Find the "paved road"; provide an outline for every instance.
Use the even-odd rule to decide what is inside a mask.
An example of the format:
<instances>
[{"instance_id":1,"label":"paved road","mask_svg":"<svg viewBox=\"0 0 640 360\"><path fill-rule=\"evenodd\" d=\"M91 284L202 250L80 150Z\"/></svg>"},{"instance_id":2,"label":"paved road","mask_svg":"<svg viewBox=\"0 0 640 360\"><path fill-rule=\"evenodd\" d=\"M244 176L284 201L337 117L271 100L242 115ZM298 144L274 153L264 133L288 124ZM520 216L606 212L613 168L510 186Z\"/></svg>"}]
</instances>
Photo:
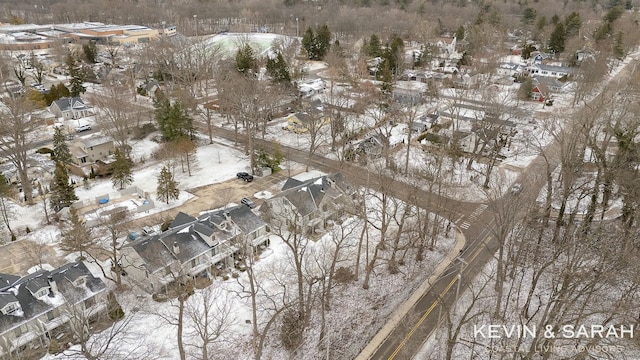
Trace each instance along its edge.
<instances>
[{"instance_id":1,"label":"paved road","mask_svg":"<svg viewBox=\"0 0 640 360\"><path fill-rule=\"evenodd\" d=\"M458 257L445 271L436 283L426 292L382 343L368 346L356 359L412 359L438 327L442 313L454 304L460 294L464 292L467 283L471 283L489 261L493 259L496 251L500 245L495 235L497 230L508 231L515 222L523 217L527 207L535 203L537 195L544 184L547 167L555 168L559 162L559 158L552 155L559 154L559 142L555 141L546 147L545 153L550 155L547 163L541 155L535 159L522 173L517 181L523 184L524 190L519 194L508 194L486 204L476 204L458 201L430 193L415 186L406 184L382 174L371 175L367 170L355 165L325 158L316 155L307 161L308 152L279 145L281 151L292 160L309 165L327 172L340 171L348 177L354 184L369 187L409 202L414 202L431 211L451 219L463 232L467 240L467 244ZM233 131L217 127L214 131L216 136L232 140L237 137L241 142L247 139L244 135L236 135ZM271 142L258 140L256 144L270 150L274 147ZM626 76L622 70L617 78Z\"/></svg>"}]
</instances>

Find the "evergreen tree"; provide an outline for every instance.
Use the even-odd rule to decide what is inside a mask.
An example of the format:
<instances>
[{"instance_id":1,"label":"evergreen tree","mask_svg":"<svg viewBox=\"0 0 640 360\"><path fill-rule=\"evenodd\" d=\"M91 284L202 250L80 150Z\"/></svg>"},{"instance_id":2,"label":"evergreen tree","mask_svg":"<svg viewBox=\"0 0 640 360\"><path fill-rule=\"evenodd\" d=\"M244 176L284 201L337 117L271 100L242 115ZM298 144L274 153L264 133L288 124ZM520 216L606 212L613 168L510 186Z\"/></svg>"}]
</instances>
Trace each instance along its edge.
<instances>
[{"instance_id":1,"label":"evergreen tree","mask_svg":"<svg viewBox=\"0 0 640 360\"><path fill-rule=\"evenodd\" d=\"M542 31L547 24L547 20L545 16L543 16L538 19L538 21L536 27L538 31Z\"/></svg>"},{"instance_id":2,"label":"evergreen tree","mask_svg":"<svg viewBox=\"0 0 640 360\"><path fill-rule=\"evenodd\" d=\"M561 22L558 22L555 27L554 31L551 33L548 48L556 53L561 53L564 51L566 34L564 26Z\"/></svg>"},{"instance_id":3,"label":"evergreen tree","mask_svg":"<svg viewBox=\"0 0 640 360\"><path fill-rule=\"evenodd\" d=\"M236 66L238 71L244 74L248 74L251 73L256 74L258 69L255 53L252 47L248 44L244 44L241 48L239 48L236 54Z\"/></svg>"},{"instance_id":4,"label":"evergreen tree","mask_svg":"<svg viewBox=\"0 0 640 360\"><path fill-rule=\"evenodd\" d=\"M176 141L185 136L191 137L193 130L193 122L186 110L179 101L175 101L173 105L165 95L159 95L154 100L155 112L155 116L159 129L167 141Z\"/></svg>"},{"instance_id":5,"label":"evergreen tree","mask_svg":"<svg viewBox=\"0 0 640 360\"><path fill-rule=\"evenodd\" d=\"M456 37L457 41L459 41L464 40L465 36L465 29L463 25L460 25L457 30L456 33Z\"/></svg>"},{"instance_id":6,"label":"evergreen tree","mask_svg":"<svg viewBox=\"0 0 640 360\"><path fill-rule=\"evenodd\" d=\"M382 81L381 88L382 93L387 97L391 97L393 89L393 80L392 71L389 63L385 60L382 64L381 71L377 74L379 74L379 80Z\"/></svg>"},{"instance_id":7,"label":"evergreen tree","mask_svg":"<svg viewBox=\"0 0 640 360\"><path fill-rule=\"evenodd\" d=\"M529 25L531 25L534 21L537 16L536 10L528 7L528 8L525 9L523 13L523 20L524 24Z\"/></svg>"},{"instance_id":8,"label":"evergreen tree","mask_svg":"<svg viewBox=\"0 0 640 360\"><path fill-rule=\"evenodd\" d=\"M71 78L70 83L70 96L74 97L78 96L86 91L86 88L82 85L84 81L83 73L76 59L75 54L74 53L67 54L66 62L68 73Z\"/></svg>"},{"instance_id":9,"label":"evergreen tree","mask_svg":"<svg viewBox=\"0 0 640 360\"><path fill-rule=\"evenodd\" d=\"M382 47L381 42L379 38L376 34L372 34L366 47L365 48L365 54L370 57L374 58L376 57L380 57L382 54Z\"/></svg>"},{"instance_id":10,"label":"evergreen tree","mask_svg":"<svg viewBox=\"0 0 640 360\"><path fill-rule=\"evenodd\" d=\"M310 26L305 32L302 39L302 45L306 52L309 59L312 60L322 60L327 53L329 52L331 44L331 32L326 24L316 29L316 35Z\"/></svg>"},{"instance_id":11,"label":"evergreen tree","mask_svg":"<svg viewBox=\"0 0 640 360\"><path fill-rule=\"evenodd\" d=\"M70 228L62 233L62 240L59 247L64 251L69 252L80 252L80 259L84 259L83 253L87 252L92 246L94 242L91 229L86 226L82 218L76 209L70 207Z\"/></svg>"},{"instance_id":12,"label":"evergreen tree","mask_svg":"<svg viewBox=\"0 0 640 360\"><path fill-rule=\"evenodd\" d=\"M133 177L132 173L133 163L119 148L116 148L114 154L115 159L112 165L112 182L114 187L120 189L124 189L128 185L130 185L133 181Z\"/></svg>"},{"instance_id":13,"label":"evergreen tree","mask_svg":"<svg viewBox=\"0 0 640 360\"><path fill-rule=\"evenodd\" d=\"M58 127L54 128L53 143L53 161L60 162L65 165L68 165L72 163L72 156L69 149L68 145L66 143L64 134L62 128Z\"/></svg>"},{"instance_id":14,"label":"evergreen tree","mask_svg":"<svg viewBox=\"0 0 640 360\"><path fill-rule=\"evenodd\" d=\"M572 13L568 15L565 19L565 32L567 37L575 36L578 35L579 29L580 29L582 24L580 16L577 12L572 12Z\"/></svg>"},{"instance_id":15,"label":"evergreen tree","mask_svg":"<svg viewBox=\"0 0 640 360\"><path fill-rule=\"evenodd\" d=\"M97 58L98 52L96 44L94 41L89 41L89 43L83 45L82 50L83 48L83 53L86 61L91 64L95 64L97 62Z\"/></svg>"},{"instance_id":16,"label":"evergreen tree","mask_svg":"<svg viewBox=\"0 0 640 360\"><path fill-rule=\"evenodd\" d=\"M598 42L606 39L611 35L613 31L613 26L612 28L611 22L605 22L605 23L598 27L594 34L594 39Z\"/></svg>"},{"instance_id":17,"label":"evergreen tree","mask_svg":"<svg viewBox=\"0 0 640 360\"><path fill-rule=\"evenodd\" d=\"M174 199L177 200L179 196L178 182L174 180L173 174L170 171L165 165L161 171L158 177L157 182L157 199L165 202L168 204L170 200Z\"/></svg>"},{"instance_id":18,"label":"evergreen tree","mask_svg":"<svg viewBox=\"0 0 640 360\"><path fill-rule=\"evenodd\" d=\"M327 24L324 24L317 30L315 40L314 38L315 42L316 58L312 60L322 60L329 51L331 46L331 41L332 35Z\"/></svg>"},{"instance_id":19,"label":"evergreen tree","mask_svg":"<svg viewBox=\"0 0 640 360\"><path fill-rule=\"evenodd\" d=\"M623 31L618 31L616 34L614 46L613 51L614 56L618 59L620 60L624 58L625 57L624 42L624 35Z\"/></svg>"},{"instance_id":20,"label":"evergreen tree","mask_svg":"<svg viewBox=\"0 0 640 360\"><path fill-rule=\"evenodd\" d=\"M54 212L59 212L62 208L70 206L73 202L79 200L75 193L74 187L70 184L68 172L65 164L56 160L56 163L54 173L50 188L51 188L50 205Z\"/></svg>"},{"instance_id":21,"label":"evergreen tree","mask_svg":"<svg viewBox=\"0 0 640 360\"><path fill-rule=\"evenodd\" d=\"M281 53L278 52L275 60L270 58L267 61L266 67L267 71L272 78L274 82L289 84L291 80L290 72L288 66Z\"/></svg>"},{"instance_id":22,"label":"evergreen tree","mask_svg":"<svg viewBox=\"0 0 640 360\"><path fill-rule=\"evenodd\" d=\"M314 40L315 36L313 31L311 27L308 27L304 34L303 35L301 42L302 46L306 52L309 59L313 56L315 50L314 47Z\"/></svg>"}]
</instances>

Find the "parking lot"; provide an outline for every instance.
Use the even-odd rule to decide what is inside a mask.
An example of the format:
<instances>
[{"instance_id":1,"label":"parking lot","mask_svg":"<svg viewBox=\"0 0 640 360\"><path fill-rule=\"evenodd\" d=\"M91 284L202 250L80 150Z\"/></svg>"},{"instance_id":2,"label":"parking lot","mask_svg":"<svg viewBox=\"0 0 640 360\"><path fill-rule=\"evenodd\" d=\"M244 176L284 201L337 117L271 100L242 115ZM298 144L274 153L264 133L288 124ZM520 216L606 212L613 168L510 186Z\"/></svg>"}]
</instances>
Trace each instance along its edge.
<instances>
[{"instance_id":1,"label":"parking lot","mask_svg":"<svg viewBox=\"0 0 640 360\"><path fill-rule=\"evenodd\" d=\"M132 231L137 231L145 226L152 226L174 218L178 212L183 212L191 215L196 216L202 212L213 209L221 208L230 203L240 204L241 198L246 197L252 199L258 206L262 204L263 200L255 197L254 194L263 191L268 191L274 194L280 193L280 188L287 178L302 173L305 169L305 165L295 165L289 170L283 170L277 173L263 177L255 177L252 182L246 182L240 179L234 178L221 183L217 183L185 190L195 196L182 205L150 216L132 221L129 227Z\"/></svg>"}]
</instances>

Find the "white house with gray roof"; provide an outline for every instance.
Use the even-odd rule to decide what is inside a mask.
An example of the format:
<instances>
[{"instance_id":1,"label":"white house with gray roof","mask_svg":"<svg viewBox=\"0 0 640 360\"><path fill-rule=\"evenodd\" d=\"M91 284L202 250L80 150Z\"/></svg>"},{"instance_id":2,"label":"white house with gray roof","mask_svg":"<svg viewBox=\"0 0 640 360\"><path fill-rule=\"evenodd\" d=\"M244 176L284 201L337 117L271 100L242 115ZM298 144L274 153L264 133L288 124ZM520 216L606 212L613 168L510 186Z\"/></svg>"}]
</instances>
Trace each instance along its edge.
<instances>
[{"instance_id":1,"label":"white house with gray roof","mask_svg":"<svg viewBox=\"0 0 640 360\"><path fill-rule=\"evenodd\" d=\"M259 209L264 213L265 217L274 227L293 226L300 232L306 234L313 234L324 229L329 221L337 221L348 211L353 207L356 196L356 188L346 181L341 173L323 176L305 181L301 181L291 178L286 181L280 193L267 200Z\"/></svg>"},{"instance_id":2,"label":"white house with gray roof","mask_svg":"<svg viewBox=\"0 0 640 360\"><path fill-rule=\"evenodd\" d=\"M106 297L106 286L101 279L93 276L83 262L73 262L50 271L41 270L25 276L0 274L0 359L12 359L19 354L23 355L31 349L47 348L50 339L62 336L69 331L72 321L82 317L83 324L106 313L107 306Z\"/></svg>"},{"instance_id":3,"label":"white house with gray roof","mask_svg":"<svg viewBox=\"0 0 640 360\"><path fill-rule=\"evenodd\" d=\"M92 115L91 107L87 105L81 97L63 97L53 102L49 107L49 111L55 115L59 118L66 120L74 120L83 118Z\"/></svg>"}]
</instances>

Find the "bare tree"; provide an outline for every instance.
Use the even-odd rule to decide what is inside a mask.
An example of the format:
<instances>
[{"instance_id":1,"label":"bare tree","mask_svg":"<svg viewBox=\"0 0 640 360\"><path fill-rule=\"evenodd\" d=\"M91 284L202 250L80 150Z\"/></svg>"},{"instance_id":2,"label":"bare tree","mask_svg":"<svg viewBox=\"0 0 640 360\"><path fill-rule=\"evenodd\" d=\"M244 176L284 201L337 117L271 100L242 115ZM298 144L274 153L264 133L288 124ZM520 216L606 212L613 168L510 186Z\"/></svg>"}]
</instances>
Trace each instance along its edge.
<instances>
[{"instance_id":1,"label":"bare tree","mask_svg":"<svg viewBox=\"0 0 640 360\"><path fill-rule=\"evenodd\" d=\"M216 354L220 354L219 347L224 342L223 335L229 335L234 319L233 311L228 293L223 291L216 283L203 289L187 299L185 306L185 315L192 327L185 334L187 339L192 339L185 342L185 347L188 353L192 353L193 357L200 358L203 360L207 360Z\"/></svg>"},{"instance_id":2,"label":"bare tree","mask_svg":"<svg viewBox=\"0 0 640 360\"><path fill-rule=\"evenodd\" d=\"M30 133L33 131L36 125L36 120L32 118L30 113L34 109L34 105L26 99L21 97L11 97L4 100L5 107L0 110L0 148L17 169L18 175L24 196L24 200L31 205L33 204L33 191L31 181L28 175L28 153L32 146L32 137Z\"/></svg>"}]
</instances>

